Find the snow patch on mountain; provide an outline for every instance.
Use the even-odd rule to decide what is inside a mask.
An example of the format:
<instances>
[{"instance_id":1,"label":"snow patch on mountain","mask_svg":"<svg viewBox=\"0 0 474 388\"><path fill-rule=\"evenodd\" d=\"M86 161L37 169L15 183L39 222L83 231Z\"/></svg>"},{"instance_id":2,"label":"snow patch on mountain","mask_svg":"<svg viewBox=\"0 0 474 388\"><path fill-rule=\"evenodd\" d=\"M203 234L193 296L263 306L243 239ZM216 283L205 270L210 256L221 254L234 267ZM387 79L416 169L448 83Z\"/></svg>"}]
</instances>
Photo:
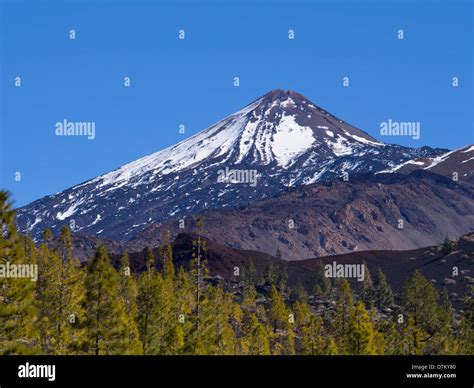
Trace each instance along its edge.
<instances>
[{"instance_id":1,"label":"snow patch on mountain","mask_svg":"<svg viewBox=\"0 0 474 388\"><path fill-rule=\"evenodd\" d=\"M354 134L350 134L346 131L345 131L347 135L351 136L352 138L361 143L366 144L377 146L384 146L384 144L379 142L375 142Z\"/></svg>"},{"instance_id":2,"label":"snow patch on mountain","mask_svg":"<svg viewBox=\"0 0 474 388\"><path fill-rule=\"evenodd\" d=\"M262 120L257 120L255 121L251 121L247 122L243 131L241 137L239 145L239 156L236 162L239 163L246 157L249 152L254 144L255 140L254 134L257 132L258 127Z\"/></svg>"},{"instance_id":3,"label":"snow patch on mountain","mask_svg":"<svg viewBox=\"0 0 474 388\"><path fill-rule=\"evenodd\" d=\"M425 163L421 161L411 160L409 160L396 166L390 169L380 171L375 174L388 173L393 173L410 164L413 165L418 165L423 166Z\"/></svg>"},{"instance_id":4,"label":"snow patch on mountain","mask_svg":"<svg viewBox=\"0 0 474 388\"><path fill-rule=\"evenodd\" d=\"M457 151L455 150L453 150L432 159L431 164L423 168L426 170L428 170L434 167L440 163L445 161L449 156L455 152Z\"/></svg>"},{"instance_id":5,"label":"snow patch on mountain","mask_svg":"<svg viewBox=\"0 0 474 388\"><path fill-rule=\"evenodd\" d=\"M72 204L66 211L62 212L57 212L56 218L59 220L65 220L65 219L70 217L74 214L75 214L79 207L84 201L83 199L80 200Z\"/></svg>"},{"instance_id":6,"label":"snow patch on mountain","mask_svg":"<svg viewBox=\"0 0 474 388\"><path fill-rule=\"evenodd\" d=\"M314 140L312 129L309 127L300 126L295 120L295 116L283 116L273 137L272 150L279 165L284 168L288 166L299 155L311 147L315 139Z\"/></svg>"},{"instance_id":7,"label":"snow patch on mountain","mask_svg":"<svg viewBox=\"0 0 474 388\"><path fill-rule=\"evenodd\" d=\"M341 135L337 135L336 140L334 141L327 140L326 142L330 147L336 156L341 156L348 155L352 154L353 150L353 149L346 138L342 137Z\"/></svg>"}]
</instances>

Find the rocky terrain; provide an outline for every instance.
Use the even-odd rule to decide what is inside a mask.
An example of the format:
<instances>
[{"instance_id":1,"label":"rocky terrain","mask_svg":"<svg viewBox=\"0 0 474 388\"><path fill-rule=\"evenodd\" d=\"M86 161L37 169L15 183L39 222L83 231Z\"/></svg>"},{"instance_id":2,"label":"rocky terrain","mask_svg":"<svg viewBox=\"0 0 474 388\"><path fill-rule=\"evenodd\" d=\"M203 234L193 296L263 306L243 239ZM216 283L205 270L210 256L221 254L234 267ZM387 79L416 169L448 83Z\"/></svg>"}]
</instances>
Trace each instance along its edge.
<instances>
[{"instance_id":1,"label":"rocky terrain","mask_svg":"<svg viewBox=\"0 0 474 388\"><path fill-rule=\"evenodd\" d=\"M404 250L439 244L447 235L453 238L474 230L474 185L467 183L454 182L449 178L422 170L408 174L383 174L354 177L348 182L340 180L297 187L277 196L231 209L213 209L202 213L205 219L204 235L212 240L233 248L258 251L272 255L279 249L284 260L291 261L364 250L377 250L381 249ZM169 229L173 237L182 232L193 232L193 217L184 218L184 229L178 220L171 222L151 225L126 244L127 250L134 251L159 244L164 231Z\"/></svg>"}]
</instances>

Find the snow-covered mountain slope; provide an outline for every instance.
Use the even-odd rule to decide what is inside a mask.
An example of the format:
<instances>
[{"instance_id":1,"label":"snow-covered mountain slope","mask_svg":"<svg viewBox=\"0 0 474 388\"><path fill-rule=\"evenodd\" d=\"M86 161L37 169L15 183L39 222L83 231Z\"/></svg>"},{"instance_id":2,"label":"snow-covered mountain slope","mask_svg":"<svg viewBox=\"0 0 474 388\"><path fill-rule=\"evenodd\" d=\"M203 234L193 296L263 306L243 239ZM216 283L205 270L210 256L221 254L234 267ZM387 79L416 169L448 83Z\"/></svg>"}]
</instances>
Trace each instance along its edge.
<instances>
[{"instance_id":1,"label":"snow-covered mountain slope","mask_svg":"<svg viewBox=\"0 0 474 388\"><path fill-rule=\"evenodd\" d=\"M75 224L74 231L125 241L150 224L193 214L205 209L237 206L274 195L290 187L340 177L346 172L351 174L375 172L392 168L400 163L422 157L435 157L446 151L427 147L416 149L382 143L360 130L337 118L299 94L291 91L275 90L258 99L241 110L193 136L175 145L125 165L118 169L53 195L42 198L18 210L18 223L21 230L39 239L46 227L56 232L65 224Z\"/></svg>"},{"instance_id":2,"label":"snow-covered mountain slope","mask_svg":"<svg viewBox=\"0 0 474 388\"><path fill-rule=\"evenodd\" d=\"M469 145L458 149L441 154L435 157L424 157L406 161L396 166L384 171L380 171L379 173L409 173L416 170L422 169L453 178L456 178L460 181L469 181L474 182L474 145Z\"/></svg>"}]
</instances>

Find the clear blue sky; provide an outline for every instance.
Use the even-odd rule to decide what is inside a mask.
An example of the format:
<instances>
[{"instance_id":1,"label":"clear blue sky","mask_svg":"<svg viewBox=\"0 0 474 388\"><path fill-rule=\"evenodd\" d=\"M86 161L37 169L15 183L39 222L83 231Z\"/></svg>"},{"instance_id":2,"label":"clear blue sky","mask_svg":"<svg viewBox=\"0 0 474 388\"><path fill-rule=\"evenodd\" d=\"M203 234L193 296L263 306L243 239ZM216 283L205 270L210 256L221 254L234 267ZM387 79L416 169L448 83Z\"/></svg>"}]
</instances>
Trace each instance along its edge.
<instances>
[{"instance_id":1,"label":"clear blue sky","mask_svg":"<svg viewBox=\"0 0 474 388\"><path fill-rule=\"evenodd\" d=\"M1 1L0 66L1 187L12 191L17 206L79 183L182 140L177 127L184 122L187 137L232 113L271 89L282 88L298 91L339 117L379 138L379 124L389 118L400 121L421 121L422 139L395 138L393 142L416 147L427 145L452 149L474 142L473 117L473 82L472 78L473 18L472 2L452 1L383 2L379 1L248 1L243 2L219 1L172 2L146 1ZM73 121L96 121L96 140L55 136L55 123L66 118ZM453 76L460 77L460 86L454 89L450 83ZM132 86L126 89L122 83L125 76L131 76ZM342 87L343 76L350 76L350 88ZM179 29L186 30L186 40L178 40ZM22 77L22 87L14 87L15 76ZM241 87L233 87L233 76L240 77ZM397 40L398 29L404 29L405 40ZM76 40L70 40L68 33L71 28L76 30ZM14 182L15 171L22 172L22 181ZM295 40L288 40L288 29L295 30Z\"/></svg>"}]
</instances>

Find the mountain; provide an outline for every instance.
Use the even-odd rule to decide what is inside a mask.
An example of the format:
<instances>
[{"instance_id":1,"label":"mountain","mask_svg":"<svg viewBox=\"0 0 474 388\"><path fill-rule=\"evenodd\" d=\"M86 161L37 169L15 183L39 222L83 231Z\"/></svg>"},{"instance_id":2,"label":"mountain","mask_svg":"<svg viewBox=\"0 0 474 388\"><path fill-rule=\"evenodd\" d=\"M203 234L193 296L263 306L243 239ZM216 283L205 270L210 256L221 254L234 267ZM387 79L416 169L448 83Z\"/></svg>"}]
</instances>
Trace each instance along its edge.
<instances>
[{"instance_id":1,"label":"mountain","mask_svg":"<svg viewBox=\"0 0 474 388\"><path fill-rule=\"evenodd\" d=\"M422 169L453 178L457 177L458 180L474 182L474 145L469 145L458 149L444 153L435 157L424 157L406 161L388 170L379 172L377 173L389 173L393 172L400 173L409 173L413 171Z\"/></svg>"},{"instance_id":2,"label":"mountain","mask_svg":"<svg viewBox=\"0 0 474 388\"><path fill-rule=\"evenodd\" d=\"M281 252L283 259L291 261L364 250L401 250L418 248L442 242L446 235L456 237L474 230L474 184L454 182L449 178L422 170L408 174L383 174L352 177L349 182L337 180L296 187L276 196L231 209L212 209L201 212L205 219L204 235L212 240L237 249L254 250L274 255L277 249ZM192 220L186 223L184 228L176 220L149 226L126 243L127 250L134 251L158 244L165 230L169 230L173 237L183 232L191 232L195 229ZM403 220L403 228L399 228L399 220Z\"/></svg>"},{"instance_id":3,"label":"mountain","mask_svg":"<svg viewBox=\"0 0 474 388\"><path fill-rule=\"evenodd\" d=\"M345 173L355 174L375 172L388 169L406 161L424 157L435 157L446 151L427 147L416 149L383 143L318 107L302 95L292 91L275 90L258 99L239 111L180 143L125 165L112 172L100 176L53 195L47 196L16 210L20 230L32 235L36 240L40 239L44 229L49 228L56 234L63 225L74 219L74 232L126 241L151 224L196 213L208 208L223 208L243 205L278 194L290 187L309 184L339 177Z\"/></svg>"}]
</instances>

